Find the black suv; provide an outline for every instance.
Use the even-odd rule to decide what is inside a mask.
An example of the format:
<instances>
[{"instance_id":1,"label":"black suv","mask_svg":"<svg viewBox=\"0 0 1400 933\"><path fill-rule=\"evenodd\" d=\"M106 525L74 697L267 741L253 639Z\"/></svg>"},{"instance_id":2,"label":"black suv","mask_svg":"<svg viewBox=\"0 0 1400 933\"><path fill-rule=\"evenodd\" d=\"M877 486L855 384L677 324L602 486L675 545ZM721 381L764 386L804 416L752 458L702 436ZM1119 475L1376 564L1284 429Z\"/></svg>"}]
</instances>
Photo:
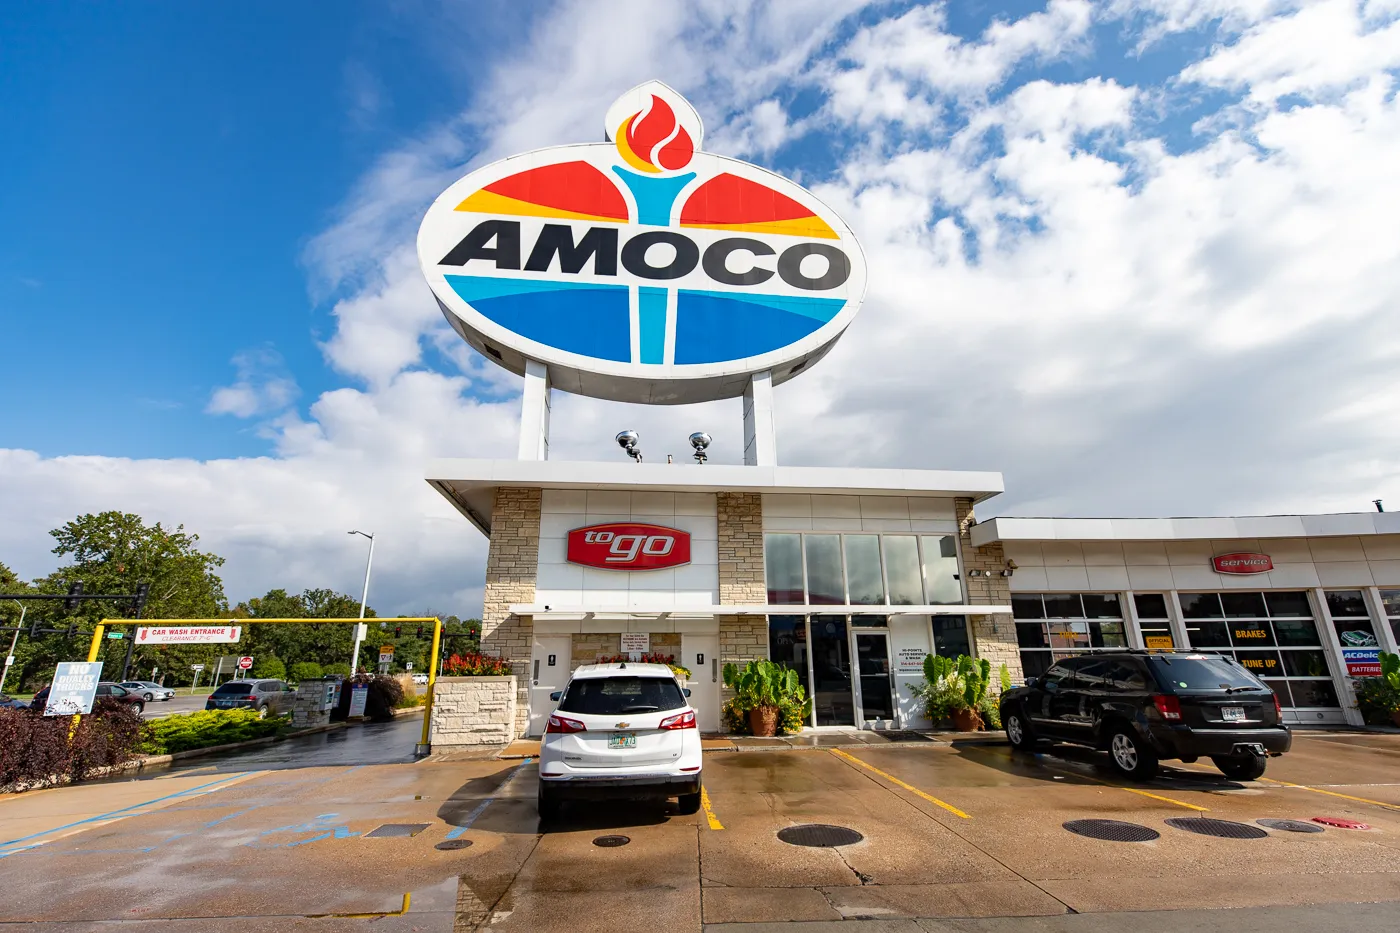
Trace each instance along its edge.
<instances>
[{"instance_id":1,"label":"black suv","mask_svg":"<svg viewBox=\"0 0 1400 933\"><path fill-rule=\"evenodd\" d=\"M1043 741L1070 742L1107 750L1117 771L1140 781L1156 774L1159 758L1177 759L1190 763L1205 755L1230 779L1253 780L1264 773L1267 756L1277 756L1291 749L1291 739L1275 694L1232 658L1196 652L1127 651L1074 657L1056 662L1044 675L1003 693L1000 700L1002 721L1013 749L1026 750Z\"/></svg>"}]
</instances>

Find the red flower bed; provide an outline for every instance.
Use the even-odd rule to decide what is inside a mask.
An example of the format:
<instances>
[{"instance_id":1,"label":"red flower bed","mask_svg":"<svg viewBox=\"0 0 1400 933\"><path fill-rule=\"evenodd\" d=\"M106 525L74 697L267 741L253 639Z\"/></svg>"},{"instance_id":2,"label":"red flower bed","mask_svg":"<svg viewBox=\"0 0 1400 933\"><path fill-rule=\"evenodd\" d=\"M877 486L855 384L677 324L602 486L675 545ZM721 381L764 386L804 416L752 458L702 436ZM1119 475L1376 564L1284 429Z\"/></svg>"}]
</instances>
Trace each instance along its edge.
<instances>
[{"instance_id":1,"label":"red flower bed","mask_svg":"<svg viewBox=\"0 0 1400 933\"><path fill-rule=\"evenodd\" d=\"M611 656L598 656L597 663L653 663L670 665L674 664L674 655L667 655L658 653L643 654L636 662L627 655L620 654Z\"/></svg>"},{"instance_id":2,"label":"red flower bed","mask_svg":"<svg viewBox=\"0 0 1400 933\"><path fill-rule=\"evenodd\" d=\"M444 663L443 676L499 676L511 674L510 664L498 657L472 652L462 654L451 654Z\"/></svg>"}]
</instances>

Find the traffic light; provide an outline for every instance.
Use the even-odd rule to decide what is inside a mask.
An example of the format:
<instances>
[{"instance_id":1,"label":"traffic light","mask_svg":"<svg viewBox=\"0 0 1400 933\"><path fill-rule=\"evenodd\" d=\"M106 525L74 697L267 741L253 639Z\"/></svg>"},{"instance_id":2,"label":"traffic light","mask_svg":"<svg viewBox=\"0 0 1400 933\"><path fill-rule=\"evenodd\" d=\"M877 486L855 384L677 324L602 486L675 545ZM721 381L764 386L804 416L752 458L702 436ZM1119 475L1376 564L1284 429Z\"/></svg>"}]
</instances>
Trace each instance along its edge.
<instances>
[{"instance_id":1,"label":"traffic light","mask_svg":"<svg viewBox=\"0 0 1400 933\"><path fill-rule=\"evenodd\" d=\"M394 635L396 638L401 636L402 627L397 625L394 629Z\"/></svg>"},{"instance_id":2,"label":"traffic light","mask_svg":"<svg viewBox=\"0 0 1400 933\"><path fill-rule=\"evenodd\" d=\"M77 582L70 585L67 596L71 597L64 600L64 609L69 612L76 611L81 601L75 597L81 596L84 590L84 584L81 582Z\"/></svg>"},{"instance_id":3,"label":"traffic light","mask_svg":"<svg viewBox=\"0 0 1400 933\"><path fill-rule=\"evenodd\" d=\"M417 629L417 638L422 639L424 635L425 630L423 625L419 625Z\"/></svg>"},{"instance_id":4,"label":"traffic light","mask_svg":"<svg viewBox=\"0 0 1400 933\"><path fill-rule=\"evenodd\" d=\"M150 583L138 583L135 588L134 599L134 616L139 618L147 601L150 588Z\"/></svg>"}]
</instances>

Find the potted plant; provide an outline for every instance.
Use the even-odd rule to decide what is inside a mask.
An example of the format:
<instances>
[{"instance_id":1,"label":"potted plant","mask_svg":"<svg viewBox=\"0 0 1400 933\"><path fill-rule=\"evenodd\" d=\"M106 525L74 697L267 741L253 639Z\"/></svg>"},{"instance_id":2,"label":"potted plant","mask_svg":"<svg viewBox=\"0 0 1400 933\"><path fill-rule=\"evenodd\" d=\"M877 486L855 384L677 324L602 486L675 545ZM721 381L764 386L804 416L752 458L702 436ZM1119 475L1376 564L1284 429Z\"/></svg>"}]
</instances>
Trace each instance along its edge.
<instances>
[{"instance_id":1,"label":"potted plant","mask_svg":"<svg viewBox=\"0 0 1400 933\"><path fill-rule=\"evenodd\" d=\"M736 710L746 711L750 731L753 735L768 737L776 735L784 702L802 691L797 672L769 660L752 660L742 668L726 663L724 670L724 685L735 692L734 705Z\"/></svg>"},{"instance_id":2,"label":"potted plant","mask_svg":"<svg viewBox=\"0 0 1400 933\"><path fill-rule=\"evenodd\" d=\"M1355 684L1358 707L1367 723L1383 724L1388 720L1400 727L1400 655L1380 652L1381 676L1357 678Z\"/></svg>"},{"instance_id":3,"label":"potted plant","mask_svg":"<svg viewBox=\"0 0 1400 933\"><path fill-rule=\"evenodd\" d=\"M985 724L979 710L987 693L990 681L990 663L986 658L975 659L962 654L956 661L956 672L957 680L962 689L962 702L953 711L952 718L957 731L980 731Z\"/></svg>"}]
</instances>

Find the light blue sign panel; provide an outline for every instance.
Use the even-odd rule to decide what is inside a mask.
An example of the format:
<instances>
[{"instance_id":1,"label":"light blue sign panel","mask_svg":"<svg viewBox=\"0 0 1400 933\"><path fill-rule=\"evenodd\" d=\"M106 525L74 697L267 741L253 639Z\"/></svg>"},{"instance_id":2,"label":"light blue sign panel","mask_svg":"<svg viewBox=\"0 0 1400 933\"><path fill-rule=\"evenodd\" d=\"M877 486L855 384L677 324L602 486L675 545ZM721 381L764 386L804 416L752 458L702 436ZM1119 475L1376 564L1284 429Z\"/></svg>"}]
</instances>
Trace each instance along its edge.
<instances>
[{"instance_id":1,"label":"light blue sign panel","mask_svg":"<svg viewBox=\"0 0 1400 933\"><path fill-rule=\"evenodd\" d=\"M86 714L91 713L103 664L99 662L64 662L59 664L46 702L44 716Z\"/></svg>"}]
</instances>

